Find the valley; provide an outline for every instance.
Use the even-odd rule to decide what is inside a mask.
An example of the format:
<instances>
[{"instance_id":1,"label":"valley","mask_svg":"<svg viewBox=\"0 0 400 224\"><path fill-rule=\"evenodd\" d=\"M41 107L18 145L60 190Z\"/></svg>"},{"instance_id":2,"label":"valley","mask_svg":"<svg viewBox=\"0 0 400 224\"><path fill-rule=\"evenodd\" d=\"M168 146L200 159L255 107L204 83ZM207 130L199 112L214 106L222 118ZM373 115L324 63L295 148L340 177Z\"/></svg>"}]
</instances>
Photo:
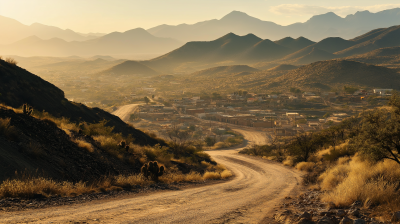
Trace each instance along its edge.
<instances>
[{"instance_id":1,"label":"valley","mask_svg":"<svg viewBox=\"0 0 400 224\"><path fill-rule=\"evenodd\" d=\"M99 21L110 20L101 24L111 32L82 32L36 23L28 25L0 14L0 27L7 31L0 34L0 223L226 223L369 224L400 223L400 8L392 8L389 4L378 6L374 12L367 11L347 12L354 9L349 6L308 8L312 14L301 22L282 25L257 18L238 10L225 13L234 3L227 4L223 18L194 22L195 12L190 23L168 25L170 17L184 15L180 12L157 21L162 25L148 25L154 22L143 19L150 13L155 19L163 10L148 9L138 13L131 3L121 2L106 8L104 2L89 9ZM307 4L284 4L269 7L269 11L287 19L298 16L294 11L307 9ZM113 6L126 10L117 16L121 24L110 25L115 19L107 16L119 11ZM147 25L120 30L139 22ZM135 21L127 19L140 15L144 17ZM105 15L101 14L96 7L103 8Z\"/></svg>"}]
</instances>

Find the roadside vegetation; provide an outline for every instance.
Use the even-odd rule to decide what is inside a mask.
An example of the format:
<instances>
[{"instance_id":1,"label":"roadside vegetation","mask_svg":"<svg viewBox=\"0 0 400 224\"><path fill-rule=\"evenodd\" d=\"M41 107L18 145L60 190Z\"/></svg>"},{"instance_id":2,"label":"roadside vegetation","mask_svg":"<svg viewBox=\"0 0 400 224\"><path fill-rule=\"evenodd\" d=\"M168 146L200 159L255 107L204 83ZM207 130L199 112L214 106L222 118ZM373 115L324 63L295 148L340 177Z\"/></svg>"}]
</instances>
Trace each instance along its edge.
<instances>
[{"instance_id":1,"label":"roadside vegetation","mask_svg":"<svg viewBox=\"0 0 400 224\"><path fill-rule=\"evenodd\" d=\"M212 160L209 155L204 152L202 147L193 145L186 141L160 141L165 143L152 146L146 146L134 144L134 138L130 135L124 136L120 133L114 133L112 127L106 126L107 120L94 124L84 122L74 123L65 118L56 118L46 112L39 112L34 110L28 114L24 113L24 108L17 109L0 105L0 110L8 110L15 118L0 117L0 141L5 141L11 144L17 144L27 138L13 123L14 118L28 119L54 127L51 131L58 130L65 132L70 142L80 149L82 154L107 163L116 163L125 164L125 171L117 175L103 174L95 180L87 181L83 180L77 181L54 179L45 175L25 173L11 177L0 183L0 198L14 197L30 198L56 196L74 196L87 193L102 192L117 190L125 190L157 184L168 184L184 182L202 182L206 180L223 179L232 176L231 172L221 165ZM31 160L40 159L52 160L52 153L45 150L44 146L38 142L36 155ZM59 161L61 167L65 161ZM32 138L29 142L35 142Z\"/></svg>"},{"instance_id":2,"label":"roadside vegetation","mask_svg":"<svg viewBox=\"0 0 400 224\"><path fill-rule=\"evenodd\" d=\"M381 107L367 111L342 121L342 122L327 129L311 133L301 133L294 137L276 138L268 145L256 145L243 149L240 153L259 156L265 159L281 162L285 165L294 167L299 170L306 171L302 183L322 192L321 200L326 203L332 203L339 208L348 207L358 200L367 208L373 208L388 213L400 210L400 99L398 94L394 92L388 106Z\"/></svg>"}]
</instances>

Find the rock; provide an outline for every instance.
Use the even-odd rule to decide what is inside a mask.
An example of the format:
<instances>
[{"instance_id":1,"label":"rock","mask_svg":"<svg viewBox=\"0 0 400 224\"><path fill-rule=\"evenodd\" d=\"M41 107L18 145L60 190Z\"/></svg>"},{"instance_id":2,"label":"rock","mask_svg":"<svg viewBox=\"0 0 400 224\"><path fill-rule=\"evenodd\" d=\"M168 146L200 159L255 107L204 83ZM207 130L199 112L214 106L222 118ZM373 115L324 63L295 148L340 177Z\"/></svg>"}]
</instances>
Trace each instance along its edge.
<instances>
[{"instance_id":1,"label":"rock","mask_svg":"<svg viewBox=\"0 0 400 224\"><path fill-rule=\"evenodd\" d=\"M332 214L330 211L323 211L319 213L319 216L326 216L330 217Z\"/></svg>"},{"instance_id":2,"label":"rock","mask_svg":"<svg viewBox=\"0 0 400 224\"><path fill-rule=\"evenodd\" d=\"M323 217L319 220L318 220L317 224L336 224L328 217L325 216Z\"/></svg>"},{"instance_id":3,"label":"rock","mask_svg":"<svg viewBox=\"0 0 400 224\"><path fill-rule=\"evenodd\" d=\"M312 214L308 213L309 212L303 212L305 213L301 214L299 218L301 219L304 218L305 219L312 220Z\"/></svg>"},{"instance_id":4,"label":"rock","mask_svg":"<svg viewBox=\"0 0 400 224\"><path fill-rule=\"evenodd\" d=\"M361 219L356 219L355 221L354 219L354 224L366 224L366 221Z\"/></svg>"},{"instance_id":5,"label":"rock","mask_svg":"<svg viewBox=\"0 0 400 224\"><path fill-rule=\"evenodd\" d=\"M340 222L340 224L353 224L353 220L347 217L343 217L343 218Z\"/></svg>"},{"instance_id":6,"label":"rock","mask_svg":"<svg viewBox=\"0 0 400 224\"><path fill-rule=\"evenodd\" d=\"M400 221L400 211L398 211L394 213L392 217L391 221L394 222Z\"/></svg>"},{"instance_id":7,"label":"rock","mask_svg":"<svg viewBox=\"0 0 400 224\"><path fill-rule=\"evenodd\" d=\"M314 224L316 223L308 219L304 218L303 218L301 219L296 223L299 224Z\"/></svg>"},{"instance_id":8,"label":"rock","mask_svg":"<svg viewBox=\"0 0 400 224\"><path fill-rule=\"evenodd\" d=\"M336 214L336 215L340 217L344 217L346 214L346 212L344 211L345 210L339 209Z\"/></svg>"},{"instance_id":9,"label":"rock","mask_svg":"<svg viewBox=\"0 0 400 224\"><path fill-rule=\"evenodd\" d=\"M350 214L356 217L359 217L360 215L360 211L359 210L355 210L350 213Z\"/></svg>"},{"instance_id":10,"label":"rock","mask_svg":"<svg viewBox=\"0 0 400 224\"><path fill-rule=\"evenodd\" d=\"M360 201L356 201L350 206L353 207L358 207L362 205L362 202Z\"/></svg>"}]
</instances>

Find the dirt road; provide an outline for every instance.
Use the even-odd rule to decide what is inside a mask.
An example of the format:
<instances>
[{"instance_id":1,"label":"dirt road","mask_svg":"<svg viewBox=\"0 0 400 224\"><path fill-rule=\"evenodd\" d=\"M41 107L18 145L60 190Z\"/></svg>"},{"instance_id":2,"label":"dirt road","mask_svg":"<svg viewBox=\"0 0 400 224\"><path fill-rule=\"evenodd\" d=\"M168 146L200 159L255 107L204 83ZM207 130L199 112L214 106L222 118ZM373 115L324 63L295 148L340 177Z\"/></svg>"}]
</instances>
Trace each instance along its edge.
<instances>
[{"instance_id":1,"label":"dirt road","mask_svg":"<svg viewBox=\"0 0 400 224\"><path fill-rule=\"evenodd\" d=\"M218 163L222 163L234 173L235 177L227 182L182 190L159 192L143 196L134 196L120 200L98 201L74 205L18 212L0 213L0 223L23 223L27 222L50 223L84 222L91 223L272 223L265 216L274 214L274 206L282 202L285 196L295 192L299 188L300 174L279 164L258 158L236 154L239 149L232 149L228 150L207 151ZM251 142L261 143L265 137L263 133L242 131L246 138Z\"/></svg>"},{"instance_id":2,"label":"dirt road","mask_svg":"<svg viewBox=\"0 0 400 224\"><path fill-rule=\"evenodd\" d=\"M112 113L120 118L124 121L128 121L130 117L130 115L134 113L137 109L138 106L142 104L130 104L128 105L122 106Z\"/></svg>"}]
</instances>

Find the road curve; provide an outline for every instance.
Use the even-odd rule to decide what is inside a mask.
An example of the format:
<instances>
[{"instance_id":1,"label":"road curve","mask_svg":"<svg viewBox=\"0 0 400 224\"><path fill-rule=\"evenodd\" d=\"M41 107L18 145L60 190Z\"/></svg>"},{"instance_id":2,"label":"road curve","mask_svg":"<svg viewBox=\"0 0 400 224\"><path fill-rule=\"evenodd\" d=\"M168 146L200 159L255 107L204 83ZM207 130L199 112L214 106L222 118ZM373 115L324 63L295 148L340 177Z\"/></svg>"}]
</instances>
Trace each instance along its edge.
<instances>
[{"instance_id":1,"label":"road curve","mask_svg":"<svg viewBox=\"0 0 400 224\"><path fill-rule=\"evenodd\" d=\"M83 222L92 223L250 223L271 222L262 221L266 215L274 214L274 205L278 204L292 192L299 188L300 173L294 170L285 167L277 163L253 157L240 155L236 152L240 149L231 149L229 150L207 151L218 163L223 164L235 174L232 180L217 184L181 190L164 191L142 196L130 196L124 199L103 201L96 201L80 204L18 212L0 213L0 222L9 223L24 223L28 222L49 223ZM246 133L252 137L252 141L260 141L264 136L259 133Z\"/></svg>"},{"instance_id":2,"label":"road curve","mask_svg":"<svg viewBox=\"0 0 400 224\"><path fill-rule=\"evenodd\" d=\"M121 120L126 121L128 121L130 117L130 115L134 113L139 105L142 105L140 104L128 104L130 105L125 105L120 107L115 111L111 114L113 114L121 118Z\"/></svg>"}]
</instances>

